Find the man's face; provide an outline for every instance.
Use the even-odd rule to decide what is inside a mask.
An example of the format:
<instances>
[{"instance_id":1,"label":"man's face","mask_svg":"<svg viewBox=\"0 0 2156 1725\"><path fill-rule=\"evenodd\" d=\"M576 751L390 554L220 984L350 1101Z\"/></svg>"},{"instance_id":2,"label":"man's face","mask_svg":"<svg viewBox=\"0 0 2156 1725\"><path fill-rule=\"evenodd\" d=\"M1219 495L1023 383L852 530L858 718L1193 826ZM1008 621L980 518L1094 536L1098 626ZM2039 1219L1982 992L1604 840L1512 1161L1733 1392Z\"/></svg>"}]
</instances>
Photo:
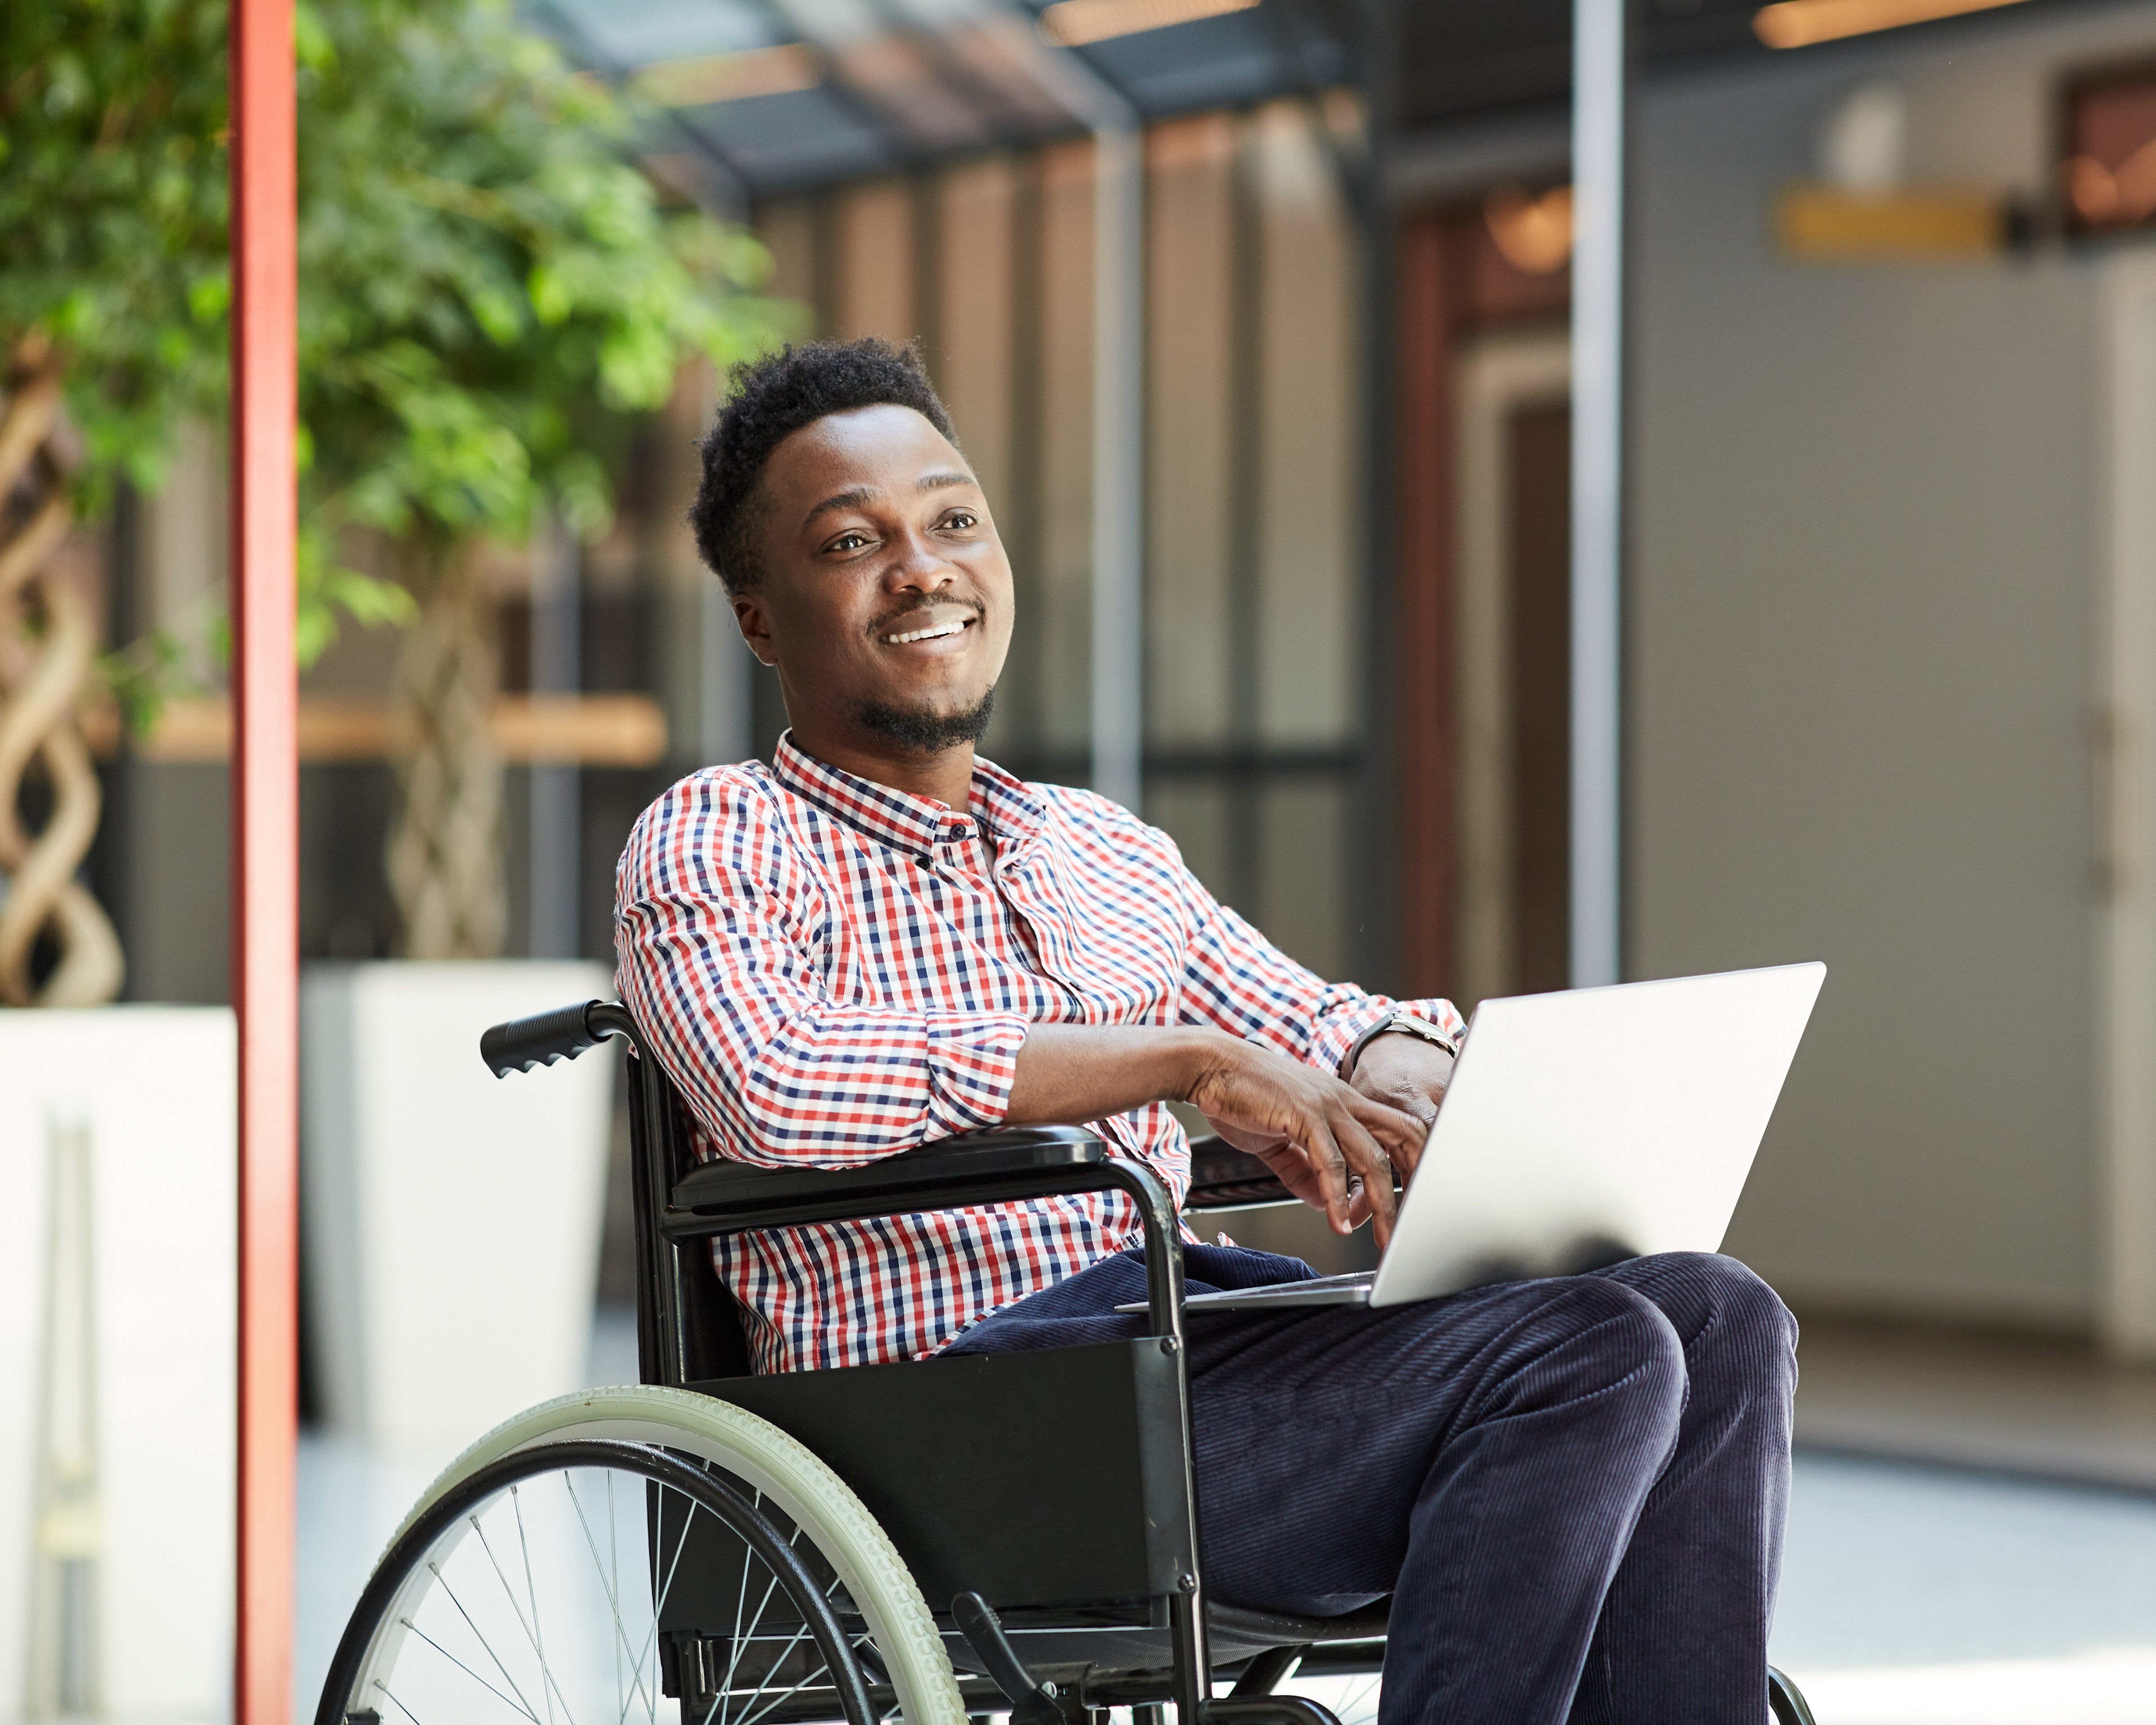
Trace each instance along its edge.
<instances>
[{"instance_id":1,"label":"man's face","mask_svg":"<svg viewBox=\"0 0 2156 1725\"><path fill-rule=\"evenodd\" d=\"M981 711L1008 654L1013 618L1011 572L980 487L958 450L919 413L906 407L880 405L829 415L791 434L771 454L750 507L762 554L762 580L732 602L744 636L762 662L778 668L790 720L804 742L887 749L893 742L932 750L939 734L971 740L965 720Z\"/></svg>"}]
</instances>

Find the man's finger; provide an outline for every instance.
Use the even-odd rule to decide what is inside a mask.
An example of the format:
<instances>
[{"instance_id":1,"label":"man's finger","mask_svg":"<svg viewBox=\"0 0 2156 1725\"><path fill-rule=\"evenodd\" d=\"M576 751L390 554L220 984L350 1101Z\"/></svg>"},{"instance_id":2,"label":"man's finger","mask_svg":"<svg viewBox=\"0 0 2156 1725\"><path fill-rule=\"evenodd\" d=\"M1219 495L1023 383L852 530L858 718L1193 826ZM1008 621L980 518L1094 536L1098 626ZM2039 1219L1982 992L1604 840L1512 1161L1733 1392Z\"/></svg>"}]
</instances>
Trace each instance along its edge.
<instances>
[{"instance_id":1,"label":"man's finger","mask_svg":"<svg viewBox=\"0 0 2156 1725\"><path fill-rule=\"evenodd\" d=\"M1390 1239L1395 1205L1393 1183L1393 1163L1385 1149L1352 1111L1339 1123L1337 1137L1349 1162L1362 1179L1365 1200L1368 1205L1377 1242L1382 1250Z\"/></svg>"},{"instance_id":2,"label":"man's finger","mask_svg":"<svg viewBox=\"0 0 2156 1725\"><path fill-rule=\"evenodd\" d=\"M1270 1146L1252 1152L1282 1183L1292 1196L1312 1208L1325 1208L1323 1185L1312 1158L1297 1144L1283 1136Z\"/></svg>"},{"instance_id":3,"label":"man's finger","mask_svg":"<svg viewBox=\"0 0 2156 1725\"><path fill-rule=\"evenodd\" d=\"M1336 1233L1351 1232L1348 1184L1348 1165L1327 1122L1320 1113L1313 1112L1302 1122L1295 1136L1321 1181L1328 1220Z\"/></svg>"}]
</instances>

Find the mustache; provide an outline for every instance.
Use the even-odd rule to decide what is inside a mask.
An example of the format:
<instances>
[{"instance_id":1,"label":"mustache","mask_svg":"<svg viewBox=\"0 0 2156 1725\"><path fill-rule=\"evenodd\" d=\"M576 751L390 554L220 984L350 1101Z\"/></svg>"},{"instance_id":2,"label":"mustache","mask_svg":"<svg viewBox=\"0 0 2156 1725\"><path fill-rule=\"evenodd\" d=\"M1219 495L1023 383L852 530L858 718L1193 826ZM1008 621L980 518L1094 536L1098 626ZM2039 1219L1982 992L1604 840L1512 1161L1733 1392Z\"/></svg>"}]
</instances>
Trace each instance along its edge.
<instances>
[{"instance_id":1,"label":"mustache","mask_svg":"<svg viewBox=\"0 0 2156 1725\"><path fill-rule=\"evenodd\" d=\"M867 634L878 639L884 634L895 632L905 619L942 607L956 606L970 610L977 620L985 620L985 603L978 598L963 598L948 594L927 598L905 604L876 619L868 626Z\"/></svg>"}]
</instances>

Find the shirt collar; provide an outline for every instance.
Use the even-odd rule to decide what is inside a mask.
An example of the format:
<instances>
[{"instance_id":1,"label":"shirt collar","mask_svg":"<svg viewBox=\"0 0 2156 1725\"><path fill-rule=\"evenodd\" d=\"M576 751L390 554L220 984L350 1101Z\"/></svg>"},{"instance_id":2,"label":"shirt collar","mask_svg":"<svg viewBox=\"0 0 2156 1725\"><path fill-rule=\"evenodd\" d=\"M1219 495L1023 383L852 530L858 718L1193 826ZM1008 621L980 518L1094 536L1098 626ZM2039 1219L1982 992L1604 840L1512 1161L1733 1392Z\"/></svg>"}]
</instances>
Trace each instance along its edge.
<instances>
[{"instance_id":1,"label":"shirt collar","mask_svg":"<svg viewBox=\"0 0 2156 1725\"><path fill-rule=\"evenodd\" d=\"M968 843L977 834L977 818L1001 851L1034 835L1046 820L1046 809L1025 783L985 758L976 757L968 809L957 812L937 799L912 795L852 774L811 757L797 747L790 730L781 736L773 754L773 777L782 787L867 836L927 860L939 846Z\"/></svg>"}]
</instances>

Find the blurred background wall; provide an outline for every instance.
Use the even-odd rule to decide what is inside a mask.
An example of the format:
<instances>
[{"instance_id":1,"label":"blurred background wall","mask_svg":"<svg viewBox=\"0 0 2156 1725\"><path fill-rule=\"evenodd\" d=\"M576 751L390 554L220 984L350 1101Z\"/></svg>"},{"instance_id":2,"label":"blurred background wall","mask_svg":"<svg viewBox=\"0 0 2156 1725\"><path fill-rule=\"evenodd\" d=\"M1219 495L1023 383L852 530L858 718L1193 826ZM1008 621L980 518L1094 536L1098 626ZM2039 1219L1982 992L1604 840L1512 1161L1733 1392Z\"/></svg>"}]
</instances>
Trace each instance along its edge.
<instances>
[{"instance_id":1,"label":"blurred background wall","mask_svg":"<svg viewBox=\"0 0 2156 1725\"><path fill-rule=\"evenodd\" d=\"M1851 92L1881 80L1904 100L1909 182L1997 187L2040 201L2055 182L2061 80L2085 65L2147 52L2152 21L2137 8L1998 16L1942 50L1890 37L1652 90L1641 125L1635 547L1632 593L1630 965L1649 976L1820 956L1831 978L1731 1242L1800 1302L2082 1327L2097 1318L2106 1240L2094 783L2100 714L2107 390L2100 293L2115 254L2047 246L2011 259L1887 269L1794 267L1775 252L1767 204L1778 186L1820 173L1823 141Z\"/></svg>"}]
</instances>

